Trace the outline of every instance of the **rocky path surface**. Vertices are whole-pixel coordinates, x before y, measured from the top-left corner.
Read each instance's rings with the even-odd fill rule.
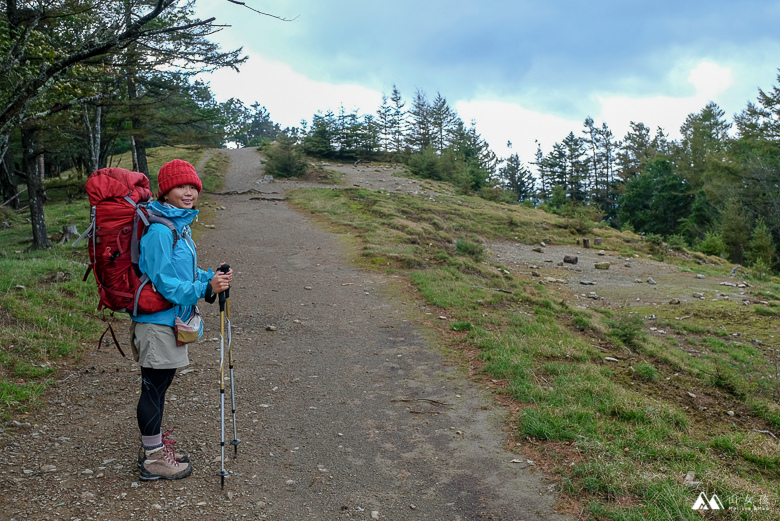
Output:
[[[450,363],[428,340],[419,322],[426,314],[403,290],[400,280],[356,269],[342,240],[291,209],[281,199],[295,181],[256,185],[264,172],[254,150],[230,151],[231,167],[224,191],[244,194],[216,196],[202,212],[216,212],[215,227],[199,240],[200,266],[229,262],[236,273],[230,294],[237,408],[238,454],[227,451],[225,487],[220,488],[219,411],[219,323],[217,306],[203,305],[208,327],[203,339],[190,347],[191,366],[180,371],[169,392],[163,428],[176,428],[177,449],[189,452],[194,473],[182,481],[140,482],[136,465],[138,439],[135,415],[140,373],[132,361],[120,358],[112,346],[88,351],[77,368],[58,372],[58,382],[44,398],[48,405],[27,420],[4,428],[2,435],[0,519],[133,520],[225,519],[314,520],[362,519],[409,520],[570,520],[555,512],[555,488],[521,456],[505,448],[504,413],[485,387],[470,381],[459,366]],[[232,440],[229,383],[226,377],[226,440]],[[248,189],[263,191],[260,199]]]

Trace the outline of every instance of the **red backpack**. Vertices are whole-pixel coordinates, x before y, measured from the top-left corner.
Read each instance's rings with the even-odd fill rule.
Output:
[[[156,291],[147,274],[143,274],[139,268],[140,239],[150,224],[157,222],[165,225],[173,232],[175,248],[178,236],[172,221],[146,208],[153,198],[148,179],[144,174],[120,168],[103,168],[92,173],[88,179],[85,186],[91,205],[91,224],[73,245],[77,245],[82,239],[89,237],[88,247],[90,263],[83,280],[87,279],[91,269],[94,273],[99,295],[99,309],[107,308],[116,312],[127,312],[134,316],[140,313],[149,314],[172,308],[172,304]]]

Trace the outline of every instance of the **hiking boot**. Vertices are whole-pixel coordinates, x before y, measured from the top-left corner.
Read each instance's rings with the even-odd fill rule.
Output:
[[[163,446],[167,446],[172,447],[172,445],[176,443],[176,440],[170,439],[167,437],[173,432],[173,428],[162,435]],[[187,454],[179,453],[174,451],[174,459],[179,463],[189,463],[189,458]],[[138,460],[137,464],[140,469],[143,465],[143,463],[146,458],[145,450],[142,444],[139,449]]]
[[[192,470],[190,463],[180,463],[174,459],[174,453],[169,445],[163,445],[163,447],[145,452],[145,458],[140,469],[140,480],[151,480],[164,479],[173,480],[185,478],[191,474]]]

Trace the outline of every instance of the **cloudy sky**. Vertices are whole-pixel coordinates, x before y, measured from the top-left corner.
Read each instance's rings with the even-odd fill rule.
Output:
[[[221,71],[205,78],[220,102],[235,96],[248,106],[256,102],[268,109],[273,120],[284,126],[296,126],[319,111],[358,109],[360,114],[374,113],[395,84],[409,105],[418,88],[431,100],[440,92],[466,123],[476,120],[477,129],[500,157],[508,155],[507,140],[524,161],[531,162],[538,140],[545,153],[572,131],[579,135],[586,116],[607,124],[619,139],[625,134],[632,120],[654,128],[660,126],[674,138],[687,114],[700,111],[709,100],[718,103],[730,120],[763,90],[776,86],[780,57],[780,2],[768,0],[654,0],[397,0],[388,3],[365,0],[245,0],[250,7],[294,20],[286,22],[258,15],[226,0],[196,0],[200,17],[216,16],[217,23],[230,25],[213,37],[225,49],[242,47],[249,59],[239,72]]]

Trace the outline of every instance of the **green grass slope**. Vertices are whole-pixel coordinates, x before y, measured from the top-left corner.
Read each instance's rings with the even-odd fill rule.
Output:
[[[501,265],[490,261],[484,244],[492,242],[575,244],[580,227],[568,220],[533,209],[493,203],[473,197],[419,195],[354,189],[303,189],[287,194],[293,205],[353,239],[364,267],[386,271],[407,280],[422,310],[419,318],[440,331],[441,341],[509,407],[517,451],[555,474],[567,499],[567,509],[588,519],[640,520],[701,519],[701,512],[691,509],[700,492],[717,495],[729,510],[718,512],[720,519],[775,519],[778,511],[779,446],[773,432],[780,430],[778,374],[780,365],[774,340],[780,308],[778,279],[752,281],[750,292],[767,303],[749,308],[739,303],[697,301],[669,310],[584,307],[569,304],[570,296],[531,277],[514,276]],[[726,263],[688,252],[674,253],[634,235],[605,228],[598,230],[606,250],[678,263],[686,274],[693,269],[728,276]],[[705,390],[707,407],[690,407],[687,389]],[[604,359],[610,353],[621,353],[619,365]],[[642,318],[655,313],[653,322]]]

